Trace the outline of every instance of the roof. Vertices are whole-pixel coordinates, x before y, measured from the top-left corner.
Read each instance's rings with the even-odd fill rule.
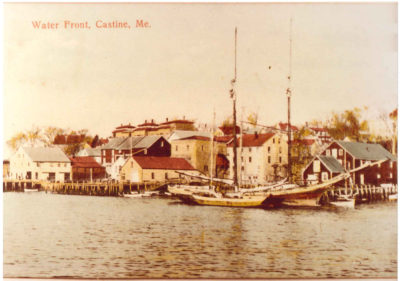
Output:
[[[115,149],[115,147],[117,147],[127,138],[121,137],[118,137],[114,138],[110,138],[108,142],[109,143],[107,143],[100,148],[102,149]]]
[[[182,120],[176,119],[178,120],[165,121],[167,122],[161,123],[163,125],[177,123],[192,124],[195,122],[188,120]]]
[[[210,137],[198,136],[190,136],[190,137],[179,139],[180,140],[197,140],[210,141],[211,139]]]
[[[152,146],[158,140],[164,137],[157,135],[153,135],[149,136],[139,136],[127,137],[111,138],[109,142],[101,148],[104,149],[125,150],[133,149],[134,148],[139,149],[148,148]]]
[[[183,158],[162,157],[148,156],[134,156],[133,158],[138,164],[142,169],[155,169],[176,170],[195,170],[189,162]]]
[[[208,132],[199,131],[181,130],[175,130],[171,135],[169,138],[169,141],[177,140],[179,139],[183,139],[194,136],[210,137],[212,135]]]
[[[333,173],[341,173],[346,171],[338,161],[337,159],[331,156],[329,156],[319,155],[318,157],[325,167]]]
[[[132,129],[136,127],[129,124],[127,125],[122,125],[122,124],[119,126],[115,128],[118,129]]]
[[[357,159],[364,160],[374,161],[388,159],[395,161],[398,159],[393,155],[379,144],[372,144],[355,142],[335,141]]]
[[[95,157],[100,157],[101,155],[101,151],[100,147],[96,148],[86,148],[81,151],[86,151],[88,156]],[[81,154],[81,152],[80,150],[79,154]]]
[[[233,136],[231,135],[227,135],[225,136],[215,136],[214,139],[215,141],[220,142],[228,143],[233,140]]]
[[[61,149],[57,147],[25,147],[23,148],[22,148],[29,157],[35,162],[70,162],[70,160],[69,159]]]
[[[287,130],[288,128],[288,123],[279,123],[279,128],[282,130]],[[299,129],[295,126],[291,125],[290,127],[292,131],[293,130],[297,131]]]
[[[86,168],[102,168],[102,166],[97,162],[96,162],[94,158],[89,156],[82,156],[80,157],[69,157],[70,161],[71,159],[71,164],[73,167]]]
[[[243,138],[242,147],[254,147],[261,146],[268,140],[276,134],[274,133],[268,133],[264,134],[247,134],[243,135]],[[239,147],[240,143],[240,136],[237,141],[237,144]],[[233,146],[233,142],[232,142],[227,146],[231,147]]]
[[[311,127],[309,128],[312,130],[322,132],[327,132],[329,131],[325,128]]]

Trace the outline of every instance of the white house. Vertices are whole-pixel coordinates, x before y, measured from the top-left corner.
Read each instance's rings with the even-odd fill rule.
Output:
[[[71,174],[71,161],[59,147],[20,147],[14,155],[10,159],[10,177],[13,179],[21,179],[44,180],[58,181],[62,182],[66,180],[70,180]]]
[[[111,166],[107,167],[106,168],[106,173],[110,175],[111,179],[118,180],[120,179],[120,172],[122,167],[125,163],[127,160],[127,158],[121,157],[119,157]]]
[[[95,148],[85,148],[79,151],[80,152],[76,155],[79,156],[89,156],[94,158],[97,163],[101,164],[101,148],[99,147]]]

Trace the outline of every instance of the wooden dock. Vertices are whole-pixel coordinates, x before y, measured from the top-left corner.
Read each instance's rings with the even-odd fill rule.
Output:
[[[347,187],[336,187],[331,189],[325,193],[321,199],[321,203],[329,203],[330,201],[334,201],[337,195],[347,195],[354,196],[357,204],[363,203],[367,203],[383,201],[390,201],[390,195],[394,195],[397,194],[397,185],[385,186],[361,185],[356,185],[352,188]]]
[[[133,183],[125,181],[110,181],[88,182],[50,182],[44,181],[22,180],[3,180],[3,192],[23,192],[27,188],[37,188],[41,191],[60,194],[73,195],[105,196],[123,196],[124,193],[152,191],[162,189],[166,189],[166,185],[176,183],[176,181],[172,180],[160,182],[153,182]]]

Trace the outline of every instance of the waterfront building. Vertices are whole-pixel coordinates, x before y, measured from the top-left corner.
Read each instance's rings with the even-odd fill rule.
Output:
[[[90,148],[85,148],[79,151],[77,155],[79,157],[88,156],[93,157],[95,161],[101,164],[101,148],[99,147],[94,148],[88,147]]]
[[[253,184],[269,182],[286,177],[287,171],[287,150],[288,148],[286,136],[280,133],[272,133],[260,134],[257,133],[253,134],[244,134],[242,141],[240,136],[237,141],[238,161],[238,174],[243,184]],[[227,150],[228,161],[233,164],[233,142],[230,140]],[[229,169],[229,174],[233,176],[233,166],[231,163]]]
[[[189,173],[195,175],[199,175],[196,170],[189,162],[182,158],[166,157],[142,156],[135,156],[127,158],[121,169],[120,176],[120,180],[125,181],[129,181],[133,183],[154,182],[159,182],[177,179],[181,178],[178,172]]]
[[[191,131],[195,131],[194,122],[186,119],[185,118],[181,119],[168,120],[167,117],[165,122],[159,124],[155,123],[153,119],[150,121],[145,120],[145,122],[136,126],[136,127],[130,124],[126,125],[122,125],[122,124],[113,131],[113,137],[118,137],[141,136],[159,135],[167,137],[170,136],[173,132],[178,130]]]
[[[226,143],[217,141],[213,142],[214,147],[212,150],[212,141],[209,133],[209,137],[196,135],[175,139],[171,141],[171,157],[183,158],[187,160],[195,169],[208,176],[211,176],[211,169],[213,169],[213,176],[222,178],[226,175],[228,162],[226,155],[227,150]],[[213,150],[213,161],[211,161],[211,156]]]
[[[117,159],[121,157],[125,159],[132,155],[141,156],[170,156],[171,152],[171,147],[168,141],[162,136],[133,136],[131,137],[125,137],[113,138],[109,139],[109,142],[101,147],[101,164],[105,167],[108,174],[111,174],[111,166]]]
[[[70,157],[72,170],[72,181],[91,181],[95,180],[104,179],[106,175],[105,168],[98,163],[93,157],[87,156],[83,156],[79,157]]]
[[[58,181],[63,182],[71,179],[71,161],[59,147],[20,147],[14,155],[10,159],[10,177],[13,179],[22,179],[43,180]]]
[[[323,181],[335,176],[321,166],[328,168],[328,161],[337,167],[337,163],[331,159],[334,158],[342,167],[344,169],[348,171],[359,167],[367,163],[382,160],[386,160],[385,162],[353,173],[352,178],[353,184],[360,184],[358,185],[370,184],[376,186],[385,183],[397,183],[397,158],[379,144],[375,144],[341,141],[335,141],[322,151],[321,155],[316,157],[305,167],[302,177],[304,181]]]

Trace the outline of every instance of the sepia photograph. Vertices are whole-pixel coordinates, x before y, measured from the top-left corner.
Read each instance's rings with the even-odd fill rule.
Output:
[[[3,276],[4,280],[31,279],[373,279],[396,280],[398,275],[397,135],[398,87],[398,2],[228,2],[224,3],[188,2],[86,2],[3,2],[3,58],[2,131]]]

